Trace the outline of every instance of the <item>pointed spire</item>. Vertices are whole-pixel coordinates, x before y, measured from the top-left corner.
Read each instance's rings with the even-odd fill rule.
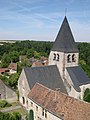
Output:
[[[66,15],[65,17],[62,24],[57,36],[54,44],[52,48],[52,51],[67,52],[65,53],[70,52],[78,52],[78,50],[75,43],[71,30],[69,26],[69,25]]]

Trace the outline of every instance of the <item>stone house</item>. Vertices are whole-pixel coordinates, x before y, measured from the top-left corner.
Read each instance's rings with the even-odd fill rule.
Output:
[[[27,103],[27,96],[29,92],[37,82],[53,90],[55,90],[57,89],[63,93],[68,94],[68,95],[78,99],[82,99],[83,98],[83,94],[86,88],[90,88],[90,79],[78,64],[79,54],[78,50],[75,43],[71,30],[68,22],[66,16],[65,17],[62,24],[58,34],[56,38],[55,42],[50,52],[48,63],[48,66],[37,67],[25,68],[22,71],[18,81],[18,88],[20,96],[19,101],[20,99],[21,104],[26,107]]]
[[[17,100],[17,95],[15,91],[13,90],[11,89],[13,88],[11,88],[5,84],[1,79],[0,82],[0,99],[3,100],[7,100],[9,102],[16,102]]]
[[[29,91],[27,102],[27,109],[29,113],[30,116],[31,111],[32,111],[34,118],[34,120],[90,120],[90,104],[88,103],[83,102],[67,95],[62,93],[59,91],[55,91],[50,89],[45,86],[42,85],[38,83],[36,83],[30,92]]]
[[[8,65],[9,74],[12,74],[17,73],[17,63],[10,63],[9,67]]]

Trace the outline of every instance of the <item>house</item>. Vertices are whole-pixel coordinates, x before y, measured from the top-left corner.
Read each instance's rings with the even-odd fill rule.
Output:
[[[10,63],[9,67],[8,65],[9,73],[10,74],[18,73],[17,72],[17,63]]]
[[[48,61],[49,62],[47,66],[38,67],[24,68],[22,71],[18,81],[18,88],[20,96],[19,101],[20,99],[21,104],[26,107],[27,96],[29,92],[37,82],[53,90],[59,89],[61,92],[68,95],[78,99],[82,99],[83,98],[83,94],[86,88],[90,88],[90,79],[78,64],[79,54],[77,47],[68,22],[66,16],[65,17],[62,24],[58,34],[56,38],[55,42],[50,52],[49,58]]]
[[[4,75],[2,74],[7,73],[9,72],[8,68],[0,68],[0,75]]]
[[[17,100],[17,95],[14,90],[11,89],[13,88],[11,88],[5,84],[1,79],[0,81],[0,99],[3,100],[7,100],[9,102],[16,102]]]
[[[29,117],[31,113],[33,113],[34,119],[35,120],[90,120],[90,104],[76,99],[60,92],[61,91],[55,91],[42,85],[38,83],[36,83],[30,92],[29,91],[27,102],[27,109],[29,113]]]
[[[17,73],[17,64],[15,63],[10,63],[8,67],[9,68],[0,68],[0,75],[3,75],[5,73],[12,74]]]

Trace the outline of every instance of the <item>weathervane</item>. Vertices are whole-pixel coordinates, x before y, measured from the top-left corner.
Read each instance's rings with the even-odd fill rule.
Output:
[[[65,8],[65,15],[66,17],[67,9],[67,8]]]

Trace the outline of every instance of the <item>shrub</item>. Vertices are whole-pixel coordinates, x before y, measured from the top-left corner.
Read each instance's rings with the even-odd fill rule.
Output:
[[[6,107],[10,107],[12,105],[5,100],[0,100],[0,107],[2,108]]]
[[[90,102],[90,89],[88,88],[87,88],[84,93],[83,100],[87,102]]]
[[[7,101],[3,100],[0,100],[0,107],[2,108],[6,106],[7,105]]]

